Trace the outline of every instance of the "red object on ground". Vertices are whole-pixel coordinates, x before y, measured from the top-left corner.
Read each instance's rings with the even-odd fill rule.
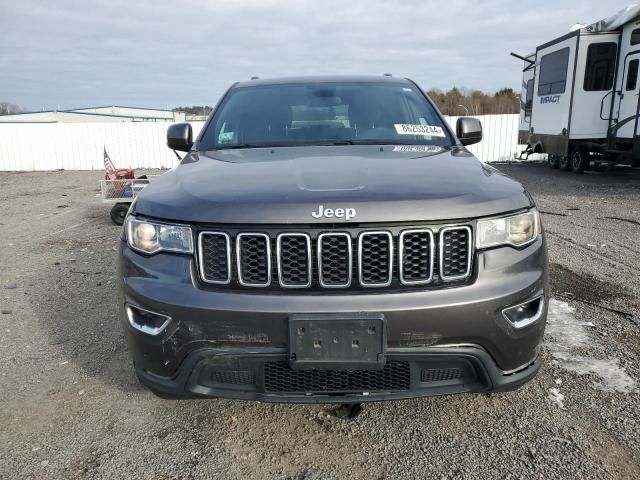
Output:
[[[115,169],[110,173],[105,171],[105,180],[109,180],[134,179],[135,178],[133,169]]]
[[[133,169],[119,169],[115,167],[108,154],[105,146],[104,151],[105,180],[135,179]]]
[[[132,169],[117,169],[106,152],[106,147],[105,145],[104,152],[105,180],[131,180],[135,179],[134,170]],[[125,186],[133,184],[131,182],[122,181],[124,182],[113,182],[114,190],[121,192],[124,190]]]

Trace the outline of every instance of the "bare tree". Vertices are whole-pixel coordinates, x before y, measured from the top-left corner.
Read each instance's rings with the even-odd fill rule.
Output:
[[[211,112],[212,108],[211,106],[206,105],[204,106],[190,106],[178,107],[173,109],[174,112],[183,112],[187,114],[197,115],[201,115],[206,116]]]
[[[491,95],[477,90],[454,87],[446,92],[436,89],[429,90],[427,93],[443,114],[455,116],[466,115],[475,115],[498,114],[518,113],[519,109],[519,96],[510,88],[504,88]]]
[[[24,109],[17,105],[9,103],[10,102],[0,102],[0,115],[4,115],[14,113],[19,113],[24,111]]]

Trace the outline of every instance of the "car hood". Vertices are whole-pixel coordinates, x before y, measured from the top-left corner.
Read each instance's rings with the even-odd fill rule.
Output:
[[[246,224],[285,224],[397,222],[453,220],[487,216],[529,207],[533,201],[520,184],[480,161],[463,148],[445,149],[421,146],[360,146],[359,145],[236,149],[189,153],[179,166],[156,179],[140,193],[134,208],[136,214],[179,222]],[[311,212],[319,212],[321,204],[323,210],[349,209],[354,214],[351,219],[323,216],[316,219]]]

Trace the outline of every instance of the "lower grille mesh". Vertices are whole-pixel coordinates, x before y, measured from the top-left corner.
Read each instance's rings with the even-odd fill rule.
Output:
[[[249,371],[231,370],[216,370],[212,372],[210,379],[213,383],[233,385],[252,385],[254,382],[254,377],[253,372]]]
[[[388,361],[383,370],[292,370],[286,361],[264,363],[264,377],[265,391],[273,393],[279,392],[296,393],[335,393],[381,391],[404,391],[410,389],[410,363],[405,361]]]
[[[428,383],[428,382],[449,381],[458,379],[462,378],[463,373],[460,368],[437,368],[433,369],[421,370],[421,382]]]

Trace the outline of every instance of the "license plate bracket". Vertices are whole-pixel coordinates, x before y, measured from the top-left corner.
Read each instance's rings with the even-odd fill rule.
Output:
[[[386,343],[386,332],[383,314],[303,314],[289,316],[289,361],[292,369],[318,369],[341,370],[368,369],[382,369],[385,363]]]

